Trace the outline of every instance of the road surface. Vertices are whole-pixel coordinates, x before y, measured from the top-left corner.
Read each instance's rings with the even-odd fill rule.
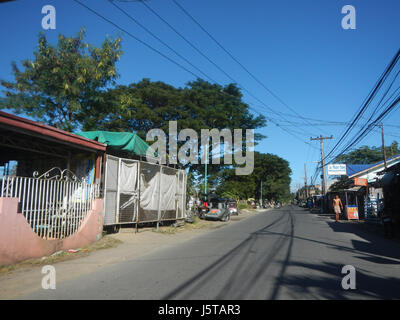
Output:
[[[164,250],[119,263],[62,283],[57,283],[56,290],[40,290],[21,298],[34,299],[264,299],[400,299],[400,242],[384,239],[380,236],[352,223],[346,222],[335,223],[331,217],[311,213],[294,205],[258,213],[248,219],[232,224],[170,247]],[[341,285],[344,276],[341,272],[344,265],[353,265],[356,271],[356,289],[344,290]]]

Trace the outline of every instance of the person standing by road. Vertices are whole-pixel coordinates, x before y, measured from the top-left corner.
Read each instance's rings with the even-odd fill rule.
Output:
[[[333,205],[335,214],[335,218],[336,222],[338,222],[340,213],[341,213],[341,210],[343,210],[343,206],[341,200],[337,194],[333,200]]]

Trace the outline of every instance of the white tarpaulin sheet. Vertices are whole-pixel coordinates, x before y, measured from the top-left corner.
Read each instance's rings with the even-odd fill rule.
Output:
[[[140,181],[140,207],[144,210],[158,210],[159,198],[159,182],[160,174],[158,171],[153,177],[153,178],[148,181],[145,181],[145,178],[143,174],[141,178]]]
[[[136,160],[119,158],[107,154],[105,193],[105,214],[104,225],[112,225],[118,223],[143,222],[149,222],[179,219],[184,217],[185,209],[185,174],[183,170],[158,165]],[[76,190],[75,196],[82,195],[82,190]]]
[[[159,186],[160,172],[157,172],[150,181],[144,181],[143,175],[141,180],[141,184],[140,205],[143,210],[158,210],[159,202]],[[162,211],[175,210],[176,208],[175,198],[177,190],[177,175],[169,175],[162,173],[161,176],[161,207],[160,207]]]
[[[135,191],[136,190],[137,178],[137,167],[138,167],[137,163],[133,163],[121,162],[120,173],[120,193],[131,193]]]
[[[162,184],[161,186],[162,204],[161,208],[163,211],[174,210],[176,209],[176,201],[175,196],[177,192],[177,176],[176,174],[172,175],[162,174]]]

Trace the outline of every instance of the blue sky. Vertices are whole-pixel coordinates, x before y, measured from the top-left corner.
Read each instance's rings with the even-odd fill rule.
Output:
[[[282,0],[278,1],[260,0],[239,1],[235,0],[178,0],[197,20],[257,77],[298,113],[305,117],[332,121],[347,122],[353,116],[384,69],[399,47],[400,21],[400,2],[396,0]],[[31,57],[37,42],[37,35],[41,31],[42,7],[48,3],[56,7],[56,30],[45,31],[53,43],[59,33],[69,35],[76,34],[82,26],[87,29],[87,40],[93,44],[100,44],[106,35],[116,36],[122,33],[71,0],[20,0],[0,5],[0,27],[3,45],[0,51],[0,79],[12,80],[10,61],[18,62]],[[293,171],[292,186],[303,183],[305,162],[309,176],[313,173],[320,156],[318,142],[312,142],[313,148],[301,141],[310,142],[310,135],[332,135],[337,139],[344,130],[344,126],[303,126],[286,128],[296,131],[297,140],[269,121],[267,127],[257,130],[268,137],[256,147],[256,151],[274,153],[288,160]],[[150,0],[146,3],[159,13],[225,70],[244,87],[276,111],[288,114],[294,114],[273,97],[237,65],[179,10],[171,0]],[[155,81],[164,81],[178,87],[195,78],[129,37],[122,34],[123,55],[118,65],[120,76],[118,84],[127,84],[138,81],[145,77]],[[178,37],[139,2],[118,3],[131,14],[194,64],[209,74],[221,84],[232,82]],[[81,0],[86,4],[177,61],[186,64],[142,30],[105,0]],[[357,30],[344,30],[341,26],[342,6],[352,4],[356,8]],[[245,93],[243,99],[268,117],[279,118]],[[389,127],[385,129],[387,144],[400,137],[399,128]],[[377,132],[368,136],[361,144],[380,145],[380,136]],[[385,120],[385,124],[399,125],[400,114],[397,109]],[[326,154],[331,149],[336,140],[326,141]],[[295,117],[285,116],[290,120],[300,122]]]

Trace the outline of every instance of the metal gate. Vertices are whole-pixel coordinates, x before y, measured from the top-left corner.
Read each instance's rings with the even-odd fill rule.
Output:
[[[105,187],[105,214],[104,225],[127,224],[131,223],[156,222],[181,219],[185,218],[186,212],[186,174],[184,170],[175,169],[169,167],[137,160],[125,159],[108,155],[106,156]]]
[[[109,225],[125,223],[132,223],[136,222],[138,193],[138,184],[137,180],[139,161],[128,159],[124,159],[108,155],[107,156],[106,160],[105,197],[105,214],[104,225]]]

